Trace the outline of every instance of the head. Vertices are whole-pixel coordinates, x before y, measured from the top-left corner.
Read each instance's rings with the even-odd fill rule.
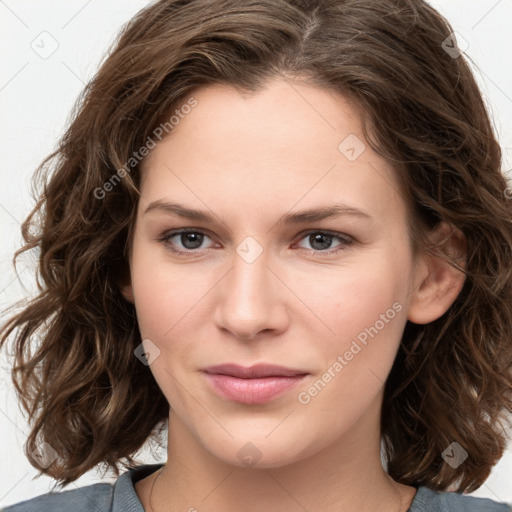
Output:
[[[153,151],[141,166],[140,196],[129,248],[130,277],[121,291],[136,307],[138,324],[154,377],[173,410],[174,421],[185,425],[199,443],[229,464],[242,464],[239,458],[249,442],[259,451],[258,468],[286,465],[337,445],[368,446],[379,456],[380,402],[407,320],[426,325],[444,314],[462,288],[465,275],[442,259],[413,248],[409,225],[411,213],[392,165],[365,144],[360,115],[351,102],[333,91],[270,78],[261,89],[248,95],[222,85],[212,85],[194,92],[195,107]],[[276,364],[306,374],[296,390],[268,403],[239,404],[215,393],[208,384],[210,367],[228,363],[249,367],[257,363]],[[435,233],[460,258],[464,248],[463,236],[440,224]],[[310,213],[336,207],[340,210],[336,217]]]
[[[511,210],[500,169],[501,154],[478,89],[463,55],[455,58],[442,48],[452,29],[426,2],[277,1],[242,3],[238,1],[155,2],[132,19],[85,93],[45,177],[42,198],[24,225],[28,249],[39,246],[41,294],[4,327],[4,339],[17,326],[15,383],[34,426],[26,448],[29,454],[42,439],[62,457],[43,471],[68,483],[100,462],[112,466],[128,460],[168,417],[170,407],[196,438],[217,457],[236,464],[238,449],[251,441],[262,450],[261,464],[274,468],[309,456],[358,428],[379,425],[389,474],[399,482],[443,489],[455,483],[463,490],[478,488],[502,453],[506,442],[501,427],[511,406],[510,283]],[[231,404],[210,392],[201,369],[230,361],[246,366],[263,361],[307,372],[307,385],[260,408],[256,422],[249,407]],[[455,440],[470,454],[462,466],[451,468],[441,454]],[[343,204],[342,214],[317,220],[296,213]],[[211,423],[193,400],[209,403],[232,438]],[[145,366],[134,354],[142,342],[159,356]],[[182,246],[185,237],[170,232],[193,226],[195,249]],[[295,414],[269,438],[264,437],[291,408]],[[208,214],[210,218],[188,218],[178,205]],[[31,351],[29,341],[45,324],[41,342]],[[27,228],[37,220],[40,231],[31,238]]]

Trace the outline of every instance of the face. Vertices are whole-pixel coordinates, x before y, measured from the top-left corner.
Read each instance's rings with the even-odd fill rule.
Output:
[[[233,465],[243,465],[244,450],[254,451],[261,467],[279,466],[308,457],[362,429],[378,430],[378,416],[383,387],[398,348],[407,317],[415,271],[407,225],[407,211],[391,166],[371,149],[363,136],[360,115],[344,98],[326,90],[274,80],[256,94],[243,96],[228,87],[212,86],[193,94],[198,104],[174,126],[172,133],[152,150],[142,169],[141,195],[130,254],[131,285],[123,289],[135,302],[141,335],[149,354],[150,368],[169,403],[176,422],[184,426],[196,442],[218,458]],[[283,366],[291,372],[273,369],[252,379],[237,377],[235,369],[211,369],[228,363],[247,368],[262,364]]]

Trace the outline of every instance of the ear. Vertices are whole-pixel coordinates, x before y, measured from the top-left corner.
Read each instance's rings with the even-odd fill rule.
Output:
[[[130,267],[130,262],[124,259],[119,266],[115,270],[114,280],[124,298],[130,303],[134,304],[135,302],[133,291]]]
[[[131,283],[126,284],[120,285],[120,289],[123,296],[128,302],[135,303],[135,301],[133,293],[133,289]]]
[[[133,289],[131,281],[130,266],[127,264],[120,267],[118,276],[116,280],[122,295],[129,302],[134,304],[135,302],[133,293]]]
[[[408,320],[417,324],[427,324],[441,317],[453,303],[462,289],[465,279],[465,275],[462,271],[455,268],[447,261],[446,257],[455,261],[459,267],[465,268],[466,252],[466,239],[462,232],[446,222],[442,222],[432,234],[429,241],[433,253],[425,253],[419,256],[416,265],[415,280],[408,312]]]

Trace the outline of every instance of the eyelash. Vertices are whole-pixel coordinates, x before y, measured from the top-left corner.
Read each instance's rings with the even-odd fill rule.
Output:
[[[301,249],[310,253],[323,256],[335,254],[345,250],[354,243],[354,240],[350,237],[341,233],[334,232],[326,230],[310,230],[301,235],[300,241],[308,237],[313,234],[323,234],[338,240],[341,244],[338,248],[327,250]],[[173,245],[169,243],[169,240],[178,235],[191,233],[196,234],[200,234],[210,238],[205,232],[198,229],[179,229],[166,233],[159,238],[159,241],[165,245],[168,250],[179,256],[192,257],[200,251],[192,249],[186,250],[182,250],[176,249]]]

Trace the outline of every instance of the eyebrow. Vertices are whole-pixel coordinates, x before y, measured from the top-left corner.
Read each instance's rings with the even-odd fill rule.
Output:
[[[347,216],[356,217],[368,220],[372,219],[371,215],[363,210],[352,207],[342,204],[335,204],[329,206],[313,209],[308,209],[285,214],[278,220],[277,225],[290,224],[303,224],[341,216]],[[200,222],[215,222],[214,216],[205,211],[187,208],[179,203],[157,200],[150,203],[144,212],[144,215],[150,212],[155,211],[177,216]]]

